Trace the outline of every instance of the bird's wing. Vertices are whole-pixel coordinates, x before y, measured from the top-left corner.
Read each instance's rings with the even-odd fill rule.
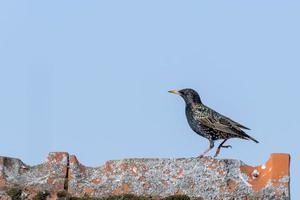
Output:
[[[193,114],[194,119],[198,121],[203,125],[213,129],[214,130],[219,131],[235,136],[245,139],[250,139],[257,143],[258,143],[258,141],[252,137],[246,134],[241,128],[246,128],[246,127],[236,122],[235,122],[229,118],[222,115],[211,109],[207,107],[201,107],[203,108],[198,107],[200,108],[195,108]]]
[[[221,117],[222,121],[223,119],[227,122],[224,123],[229,123],[233,126],[236,126],[240,128],[249,130],[251,129],[247,127],[235,121],[234,121],[231,119],[227,117],[220,114],[219,115],[223,117]]]
[[[201,123],[201,124],[213,129],[216,130],[230,134],[235,135],[240,135],[239,132],[243,130],[240,129],[234,130],[232,127],[227,124],[222,123],[222,119],[221,121],[208,116],[203,116],[196,119]]]
[[[194,109],[194,119],[198,121],[202,124],[208,127],[219,131],[238,136],[248,136],[241,129],[241,125],[227,117],[223,116],[210,108],[206,107],[204,108],[198,108]],[[201,109],[206,109],[206,112],[202,112],[204,111]]]

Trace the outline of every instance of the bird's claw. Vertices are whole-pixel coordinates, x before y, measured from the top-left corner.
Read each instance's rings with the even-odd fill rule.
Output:
[[[223,145],[218,147],[216,152],[214,156],[215,157],[217,157],[219,155],[221,148],[232,148],[232,146],[230,145]]]
[[[201,158],[199,159],[204,158],[210,157],[209,156],[201,154],[202,155],[200,155],[196,158]]]
[[[232,146],[230,145],[223,145],[225,146],[221,146],[221,148],[232,148]]]

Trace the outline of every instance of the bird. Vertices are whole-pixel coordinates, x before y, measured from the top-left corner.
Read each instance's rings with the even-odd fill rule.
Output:
[[[213,157],[217,157],[219,155],[221,148],[232,148],[232,145],[223,145],[227,140],[232,138],[236,138],[255,141],[255,143],[259,143],[257,140],[245,133],[245,130],[251,130],[243,125],[221,114],[207,106],[203,104],[199,95],[195,90],[189,88],[178,90],[173,90],[167,91],[180,96],[184,99],[185,103],[185,112],[188,123],[191,129],[199,135],[209,140],[209,147],[198,157],[204,157],[208,152],[214,148],[215,141],[219,140],[223,140],[217,148],[217,149]]]

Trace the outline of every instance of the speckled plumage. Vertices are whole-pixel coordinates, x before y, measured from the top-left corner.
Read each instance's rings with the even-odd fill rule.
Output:
[[[259,142],[253,138],[245,133],[242,129],[249,129],[241,124],[232,120],[229,118],[217,112],[203,104],[198,94],[195,90],[191,89],[183,89],[179,91],[172,90],[168,92],[180,95],[185,101],[186,105],[185,110],[188,123],[192,130],[201,136],[207,138],[210,143],[209,148],[200,156],[203,156],[214,147],[214,141],[216,140],[223,139],[223,141],[218,147],[216,152],[215,157],[219,154],[221,148],[225,148],[232,147],[229,145],[223,145],[228,139],[233,138],[239,138],[248,140],[252,140],[257,143]]]

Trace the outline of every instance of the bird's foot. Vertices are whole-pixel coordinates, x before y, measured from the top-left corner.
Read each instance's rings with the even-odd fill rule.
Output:
[[[223,145],[219,148],[232,148],[232,146],[230,145],[224,145],[223,147]]]
[[[196,158],[201,158],[210,157],[202,154],[200,155]]]
[[[217,151],[214,156],[215,159],[218,155],[220,151]]]
[[[220,152],[221,148],[232,148],[232,146],[230,145],[222,145],[218,147],[216,152],[214,156],[215,157],[217,157]]]

